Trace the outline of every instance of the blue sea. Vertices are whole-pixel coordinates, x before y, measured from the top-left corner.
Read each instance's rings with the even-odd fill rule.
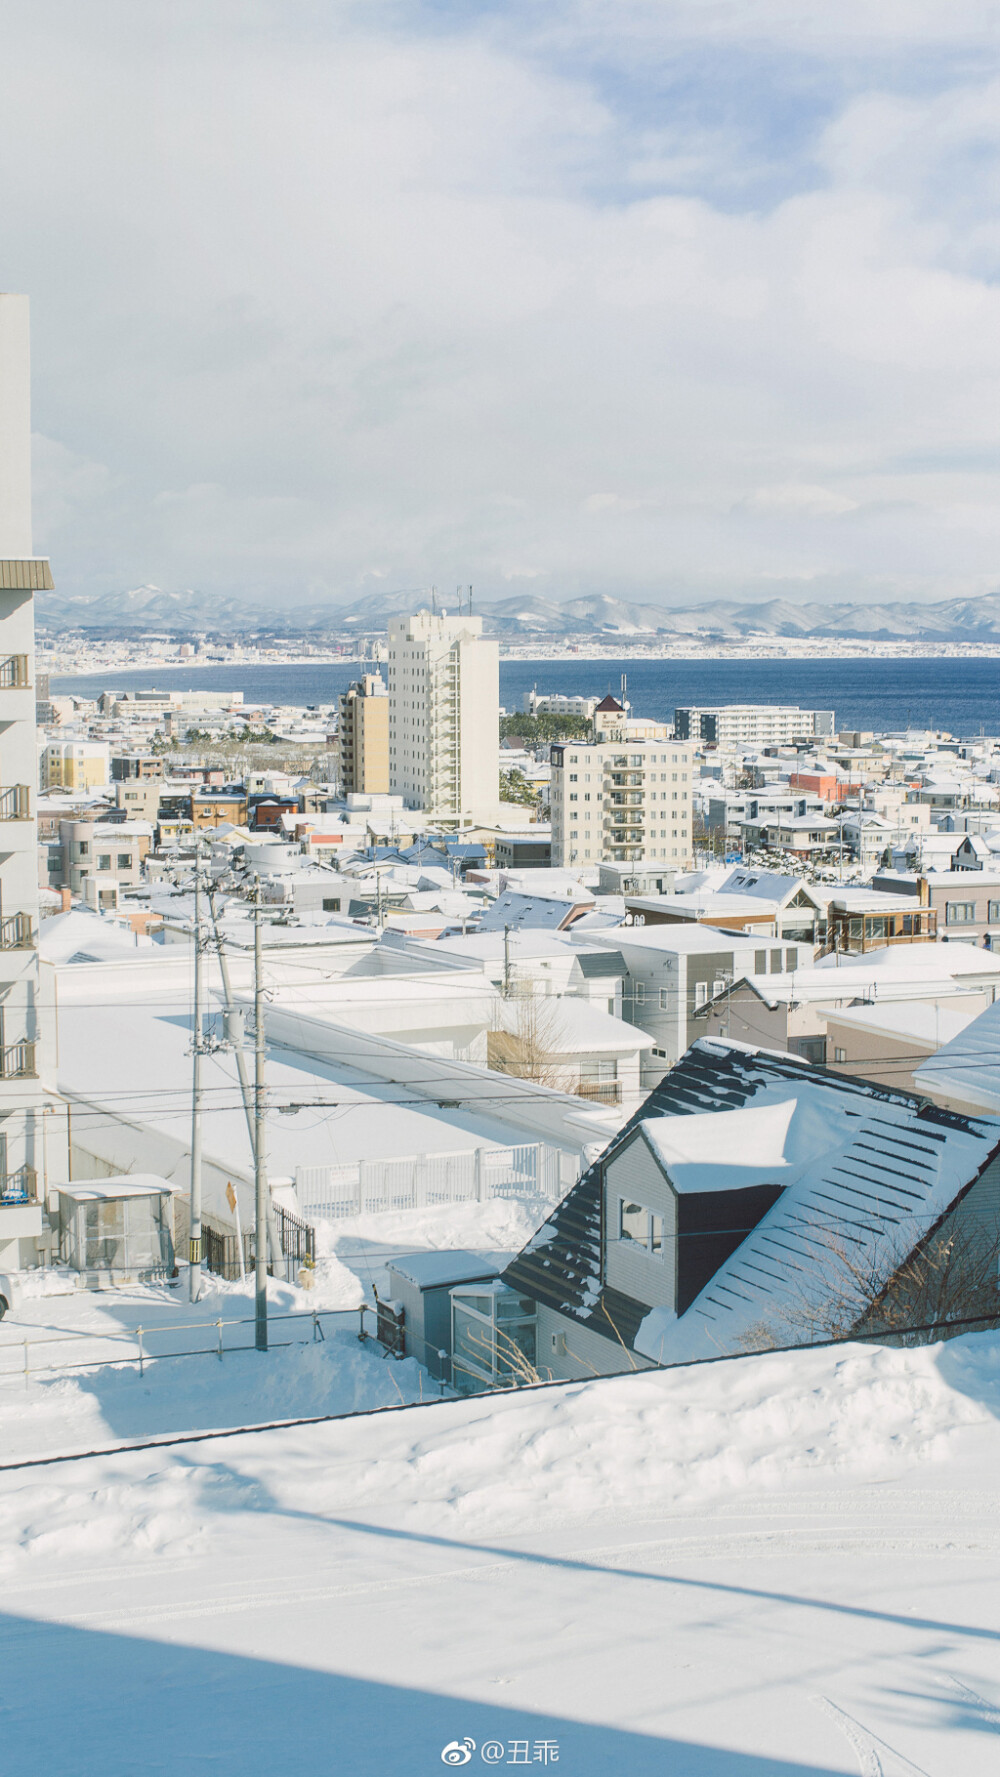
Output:
[[[510,710],[520,710],[522,695],[536,685],[540,692],[602,696],[609,690],[619,694],[622,674],[627,675],[627,694],[636,714],[669,719],[677,705],[729,702],[791,703],[807,708],[834,709],[837,727],[891,731],[913,726],[944,729],[959,735],[1000,732],[1000,659],[959,658],[851,659],[797,660],[519,660],[500,661],[501,702]],[[52,680],[52,691],[96,696],[105,690],[242,690],[248,703],[326,706],[359,675],[358,662],[338,664],[192,666],[186,669],[121,671]]]

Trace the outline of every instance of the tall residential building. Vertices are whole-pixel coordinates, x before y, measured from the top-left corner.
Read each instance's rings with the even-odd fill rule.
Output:
[[[769,745],[818,736],[832,737],[835,731],[834,711],[804,710],[796,706],[732,704],[728,705],[676,708],[674,716],[674,729],[678,739],[707,742],[721,746],[745,744]]]
[[[337,747],[338,770],[342,795],[357,793],[386,794],[389,790],[389,699],[386,686],[379,674],[366,674],[340,696]]]
[[[409,807],[423,809],[431,820],[450,825],[493,824],[499,816],[498,734],[499,728],[499,644],[483,638],[481,617],[423,613],[388,622],[389,755],[390,787]]]
[[[42,1149],[42,1097],[38,1061],[42,1030],[37,942],[38,918],[35,786],[37,772],[34,659],[33,592],[53,587],[48,561],[32,555],[30,479],[30,374],[28,298],[0,294],[0,1270],[34,1262],[43,1225],[37,1173]]]
[[[608,862],[658,862],[678,872],[689,868],[692,860],[692,748],[672,741],[562,743],[551,747],[552,867]]]

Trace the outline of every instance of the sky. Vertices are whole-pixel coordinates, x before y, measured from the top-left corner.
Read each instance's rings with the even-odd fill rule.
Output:
[[[35,550],[49,554],[62,591],[95,594],[148,583],[261,603],[350,602],[391,590],[474,583],[481,597],[566,599],[593,593],[674,605],[715,597],[878,600],[978,595],[998,586],[1000,431],[1000,8],[987,0],[460,0],[7,0],[0,85],[0,286],[33,299]]]

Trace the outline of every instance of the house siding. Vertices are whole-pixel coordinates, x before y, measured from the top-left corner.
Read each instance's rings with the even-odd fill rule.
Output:
[[[639,1354],[624,1347],[615,1340],[598,1333],[577,1321],[539,1303],[536,1327],[537,1349],[536,1366],[541,1380],[586,1380],[596,1375],[610,1375],[658,1367]],[[560,1335],[564,1338],[566,1349],[560,1352],[556,1347]]]
[[[648,1306],[674,1307],[676,1299],[676,1236],[677,1216],[676,1197],[641,1134],[637,1134],[607,1165],[605,1175],[606,1283]],[[633,1243],[619,1240],[619,1200],[634,1201],[664,1217],[664,1250],[660,1257],[642,1250]]]

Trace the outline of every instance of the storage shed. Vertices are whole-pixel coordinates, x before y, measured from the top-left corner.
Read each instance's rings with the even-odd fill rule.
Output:
[[[425,1366],[435,1379],[451,1382],[451,1290],[457,1286],[476,1283],[490,1283],[511,1260],[511,1253],[481,1254],[459,1250],[419,1252],[393,1261],[388,1268],[391,1296],[403,1309],[403,1352]]]
[[[58,1185],[60,1261],[85,1274],[95,1287],[129,1281],[144,1281],[170,1275],[175,1264],[172,1230],[172,1197],[176,1187],[156,1175],[136,1175],[80,1180]]]

